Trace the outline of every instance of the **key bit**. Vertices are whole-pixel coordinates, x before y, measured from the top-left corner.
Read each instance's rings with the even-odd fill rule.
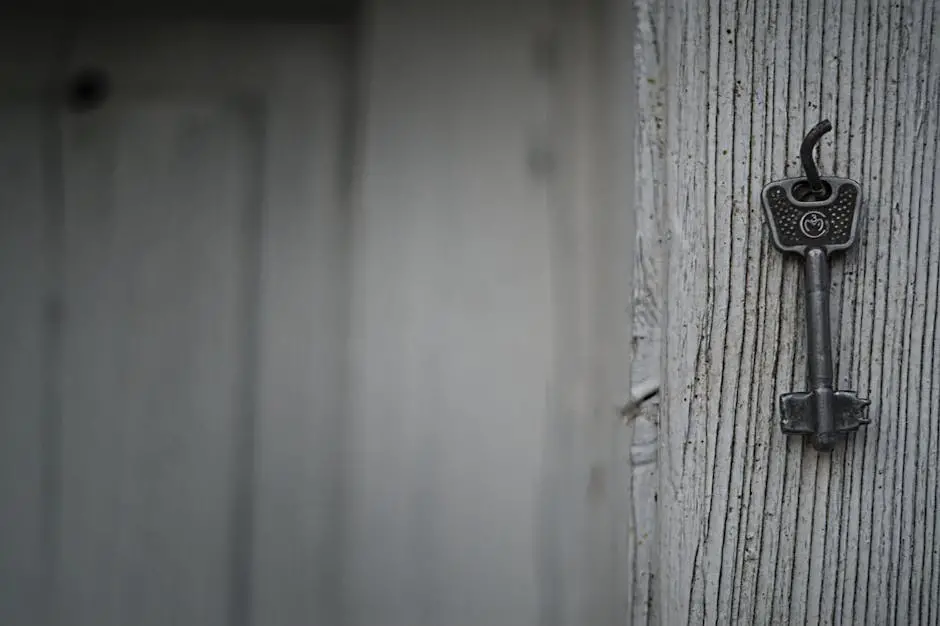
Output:
[[[829,302],[829,288],[830,282],[829,253],[849,248],[856,239],[861,193],[859,184],[851,179],[819,176],[812,154],[815,143],[832,128],[828,120],[819,124],[806,136],[800,153],[807,178],[793,178],[772,182],[763,188],[762,201],[774,245],[781,251],[801,254],[804,264],[804,293],[806,304],[806,320],[808,391],[785,394],[780,397],[781,429],[786,434],[809,436],[816,450],[831,450],[840,436],[871,422],[864,412],[870,401],[859,397],[854,391],[834,391]]]

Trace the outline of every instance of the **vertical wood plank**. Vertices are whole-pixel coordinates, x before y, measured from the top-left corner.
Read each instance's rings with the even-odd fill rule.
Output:
[[[47,203],[54,186],[49,179],[49,161],[46,149],[50,132],[48,117],[36,101],[0,104],[0,217],[0,532],[3,548],[0,552],[0,624],[40,623],[48,552],[46,548],[48,521],[47,481],[50,464],[48,444],[47,383],[52,370],[50,341],[54,336],[54,303],[49,297],[49,238],[50,214]]]
[[[940,86],[938,19],[933,4],[915,1],[845,3],[787,0],[772,4],[716,0],[703,5],[671,4],[660,26],[670,78],[666,136],[667,194],[660,213],[667,250],[666,380],[661,447],[661,599],[663,623],[929,623],[937,611],[935,539],[938,428],[932,418],[938,372],[935,338],[938,290],[935,162],[939,127],[936,100]],[[778,394],[802,388],[805,363],[798,261],[785,259],[768,245],[758,191],[766,181],[799,174],[798,149],[805,130],[826,116],[837,128],[821,145],[821,170],[860,180],[866,200],[859,245],[834,261],[832,291],[837,385],[872,398],[873,425],[825,456],[779,433]]]
[[[3,545],[0,555],[0,623],[19,624],[42,623],[48,616],[48,590],[53,577],[52,562],[57,504],[57,396],[56,373],[60,318],[58,245],[61,225],[56,155],[57,131],[44,91],[57,69],[57,44],[54,20],[3,19],[3,35],[0,39],[0,82],[4,85],[0,108],[0,318],[0,535]]]
[[[242,282],[226,315],[237,316],[235,332],[244,334],[240,349],[224,367],[241,377],[227,444],[232,461],[227,481],[226,518],[214,520],[225,539],[227,559],[216,589],[224,598],[223,618],[227,624],[293,625],[299,622],[338,623],[341,512],[342,442],[347,304],[347,172],[341,167],[351,152],[344,116],[347,112],[349,32],[339,27],[305,24],[173,22],[144,21],[91,22],[81,28],[72,66],[103,66],[110,74],[117,94],[141,94],[138,103],[188,107],[192,103],[216,104],[237,117],[239,128],[217,130],[236,136],[226,147],[218,136],[205,149],[238,151],[221,159],[248,172],[228,193],[246,203],[240,217],[240,246],[226,262],[228,271],[237,272]],[[215,170],[199,170],[211,186]],[[146,183],[159,196],[161,180]],[[145,184],[138,177],[127,185]],[[207,347],[196,343],[193,352]]]
[[[551,505],[539,510],[540,524],[554,529],[554,543],[542,539],[541,578],[552,583],[541,588],[544,623],[620,624],[630,619],[634,599],[627,591],[634,585],[635,528],[632,523],[635,498],[627,458],[632,428],[622,423],[623,407],[631,398],[633,279],[631,269],[636,231],[634,168],[636,145],[636,106],[633,54],[636,19],[633,7],[617,1],[560,3],[556,17],[557,69],[545,72],[552,86],[553,113],[549,130],[555,163],[549,194],[553,237],[551,252],[555,356],[552,390],[558,411],[548,416],[544,457],[543,502]],[[641,501],[645,515],[653,503]]]
[[[256,270],[246,266],[255,232],[246,230],[257,207],[257,140],[238,105],[165,103],[155,100],[109,102],[105,108],[82,115],[65,114],[66,321],[63,351],[61,555],[60,586],[63,618],[74,624],[227,624],[234,552],[239,546],[235,516],[244,514],[239,505],[245,415],[254,410],[245,371],[255,330],[246,316],[246,298],[253,298]]]
[[[353,230],[350,428],[347,434],[348,512],[346,605],[351,624],[527,623],[619,623],[630,610],[618,571],[627,515],[613,512],[629,494],[622,479],[629,473],[620,451],[619,409],[628,397],[630,261],[632,252],[632,124],[620,117],[630,83],[611,70],[612,93],[599,88],[598,57],[629,58],[623,48],[597,49],[598,2],[577,10],[544,3],[420,3],[375,3],[368,20],[361,176]]]
[[[654,389],[662,383],[663,275],[663,246],[659,222],[665,179],[664,165],[667,68],[663,65],[664,41],[657,29],[664,23],[666,4],[657,2],[637,2],[636,89],[638,96],[636,141],[637,145],[636,177],[639,182],[636,187],[636,241],[634,265],[633,360],[632,377],[634,389]],[[632,484],[633,544],[632,625],[658,623],[658,609],[656,605],[658,568],[657,546],[658,472],[657,455],[660,413],[660,399],[658,393],[628,415],[632,432],[631,462],[633,466]]]
[[[306,28],[295,31],[275,32],[268,49],[273,69],[265,106],[264,177],[259,375],[259,418],[256,428],[256,492],[252,571],[252,625],[291,626],[299,623],[340,624],[341,587],[342,477],[347,467],[342,456],[344,430],[349,298],[349,205],[351,90],[348,31]]]
[[[415,2],[378,4],[371,14],[361,190],[353,232],[354,257],[348,465],[347,610],[351,624],[535,623],[538,615],[536,520],[541,459],[537,451],[545,436],[543,418],[549,409],[551,340],[548,206],[545,186],[527,165],[531,135],[544,130],[548,98],[532,68],[531,43],[538,34],[538,2],[502,11],[491,2],[461,7]],[[535,169],[547,167],[544,149],[533,153]]]

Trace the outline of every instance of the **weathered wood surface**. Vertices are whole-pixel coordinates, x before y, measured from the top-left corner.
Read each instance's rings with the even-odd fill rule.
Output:
[[[663,91],[665,80],[662,63],[662,38],[658,36],[657,27],[664,20],[665,4],[658,2],[639,2],[636,9],[635,87],[638,99],[636,126],[636,242],[634,256],[634,275],[633,332],[634,358],[632,370],[634,390],[651,390],[661,386],[663,300],[662,243],[658,221],[659,209],[664,191],[664,135],[665,95]],[[660,400],[658,394],[636,407],[633,414],[627,415],[632,443],[630,456],[631,468],[632,517],[630,521],[632,586],[631,591],[631,622],[634,626],[658,622],[655,596],[657,568],[657,520],[658,472],[657,458]]]
[[[936,179],[940,74],[940,8],[927,1],[835,2],[715,0],[703,3],[671,2],[657,29],[669,74],[666,126],[666,193],[658,205],[666,248],[665,394],[661,436],[661,579],[659,605],[662,623],[829,623],[852,624],[936,623],[940,618],[940,554],[937,549],[940,355],[936,342],[940,248]],[[800,174],[796,156],[803,133],[822,118],[830,118],[836,128],[821,144],[821,170],[861,181],[865,199],[858,246],[834,262],[831,293],[837,385],[872,398],[872,424],[829,454],[819,454],[798,440],[780,434],[777,395],[805,386],[800,266],[771,249],[757,195],[768,180]]]

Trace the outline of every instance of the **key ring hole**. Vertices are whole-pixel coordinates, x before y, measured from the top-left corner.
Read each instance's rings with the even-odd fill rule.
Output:
[[[821,181],[822,187],[822,192],[817,195],[813,190],[808,180],[804,179],[794,184],[791,191],[794,199],[800,202],[817,202],[826,200],[832,196],[832,187],[827,181]]]

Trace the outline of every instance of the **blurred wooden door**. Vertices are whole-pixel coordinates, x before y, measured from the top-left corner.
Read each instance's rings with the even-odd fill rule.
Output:
[[[336,594],[337,455],[346,318],[343,184],[348,36],[338,27],[153,23],[87,23],[64,31],[39,25],[5,28],[2,76],[11,87],[0,101],[0,395],[0,530],[5,548],[0,559],[0,623],[12,625],[287,624],[297,616],[328,621]]]

